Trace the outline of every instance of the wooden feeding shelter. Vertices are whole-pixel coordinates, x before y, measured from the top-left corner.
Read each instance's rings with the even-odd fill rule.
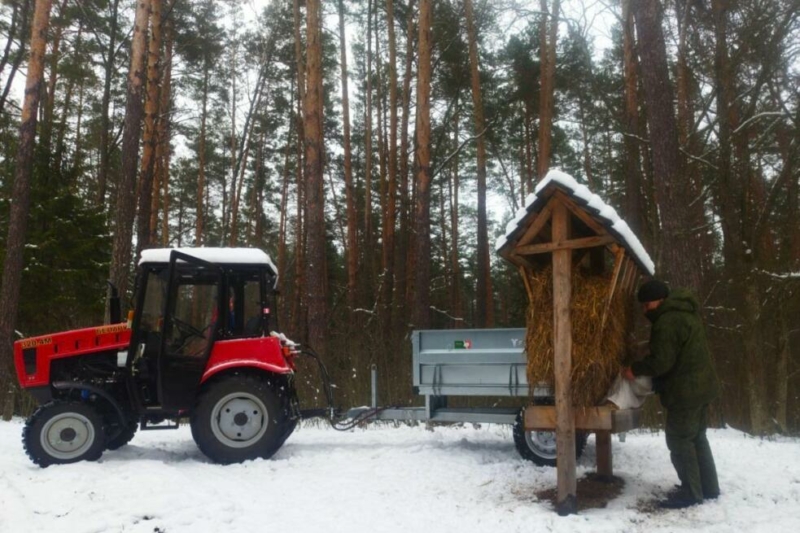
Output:
[[[532,405],[525,412],[525,430],[555,430],[557,443],[557,512],[564,515],[577,512],[576,485],[576,430],[596,433],[598,474],[610,477],[612,473],[611,434],[638,427],[639,409],[621,410],[602,404],[609,386],[618,373],[624,354],[632,307],[632,293],[642,275],[653,275],[655,266],[638,239],[613,209],[569,175],[553,169],[540,183],[507,227],[507,233],[496,244],[498,254],[519,268],[529,299],[527,351],[529,384],[543,382],[554,389],[555,406]]]

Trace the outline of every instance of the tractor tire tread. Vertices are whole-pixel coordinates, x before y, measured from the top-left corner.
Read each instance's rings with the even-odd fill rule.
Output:
[[[23,428],[22,437],[23,449],[33,463],[43,468],[56,464],[68,464],[83,461],[96,461],[101,457],[105,447],[105,434],[103,430],[102,417],[89,405],[82,402],[59,400],[53,400],[38,407],[31,416],[27,419]],[[62,460],[48,455],[41,447],[39,432],[53,410],[60,409],[69,405],[78,406],[73,408],[84,411],[82,415],[87,417],[94,427],[95,431],[95,441],[88,451],[81,456],[70,460]]]
[[[290,422],[286,417],[284,406],[286,402],[285,395],[270,379],[247,373],[234,373],[222,377],[207,384],[198,396],[195,406],[190,417],[192,435],[201,452],[216,463],[231,464],[259,458],[268,459],[278,450],[294,428],[288,429],[285,424]],[[229,447],[216,438],[212,431],[210,417],[216,403],[226,395],[238,391],[245,391],[258,397],[264,403],[269,416],[267,432],[255,443],[245,448],[237,448]]]

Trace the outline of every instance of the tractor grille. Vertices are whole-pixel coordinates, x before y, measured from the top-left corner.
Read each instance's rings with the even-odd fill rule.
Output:
[[[37,347],[32,347],[23,350],[23,360],[25,371],[27,375],[35,375],[37,368]]]

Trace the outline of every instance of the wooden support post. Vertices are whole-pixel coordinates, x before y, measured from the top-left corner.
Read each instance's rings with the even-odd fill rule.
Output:
[[[613,475],[613,465],[611,439],[611,431],[596,431],[596,456],[597,474],[603,478],[606,478],[610,479]]]
[[[571,390],[571,364],[572,342],[570,307],[571,301],[571,249],[562,249],[553,251],[554,347],[555,392],[557,456],[557,502],[556,509],[559,515],[564,516],[577,513],[576,480],[576,457],[574,419]],[[565,241],[570,237],[570,214],[563,202],[555,199],[552,222],[554,242]]]

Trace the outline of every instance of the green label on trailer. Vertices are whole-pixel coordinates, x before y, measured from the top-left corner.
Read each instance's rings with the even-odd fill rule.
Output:
[[[470,349],[472,348],[472,344],[470,340],[457,340],[455,341],[454,342],[454,349]]]

